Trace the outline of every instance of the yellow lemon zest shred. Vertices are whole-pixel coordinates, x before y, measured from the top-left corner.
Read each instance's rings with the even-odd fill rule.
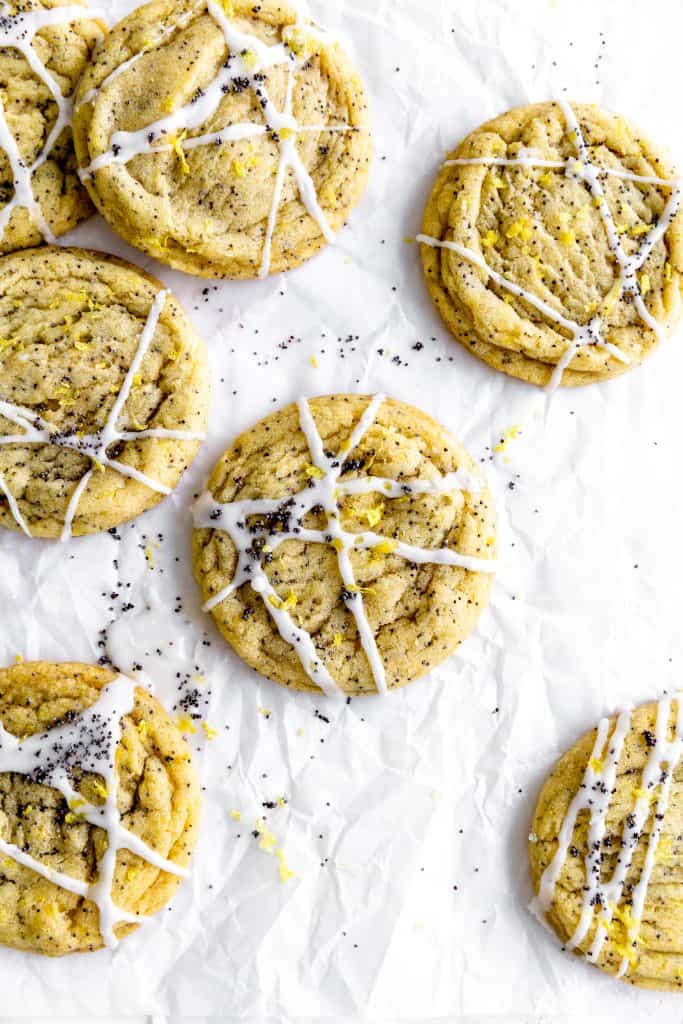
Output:
[[[180,716],[177,720],[177,727],[183,732],[192,735],[196,734],[197,729],[193,721],[189,716],[185,715],[186,716]]]
[[[185,155],[185,152],[182,146],[182,142],[186,136],[186,132],[184,129],[181,133],[173,135],[169,138],[169,142],[178,159],[180,162],[182,173],[189,176],[190,168]]]
[[[622,288],[621,281],[617,280],[605,297],[601,305],[602,312],[606,315],[610,313],[614,307],[615,304],[621,293]]]

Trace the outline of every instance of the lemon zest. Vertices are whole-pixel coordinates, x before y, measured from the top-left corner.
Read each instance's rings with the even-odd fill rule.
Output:
[[[186,716],[180,716],[177,720],[177,725],[180,731],[192,735],[196,734],[197,729],[193,721],[189,716],[185,715]]]
[[[500,453],[505,451],[510,441],[516,439],[519,435],[521,431],[520,425],[515,424],[503,432],[503,435],[500,442],[494,447],[493,452]]]
[[[379,524],[383,517],[385,509],[385,503],[381,501],[369,509],[361,510],[356,513],[356,517],[365,519],[367,522],[369,527],[372,529]]]
[[[184,129],[181,133],[173,135],[169,138],[169,142],[180,163],[182,172],[185,176],[190,174],[190,168],[186,158],[185,152],[182,146],[182,142],[186,136],[186,132]]]
[[[614,282],[612,287],[603,300],[601,306],[602,311],[604,315],[608,315],[612,310],[621,293],[622,287],[621,281],[618,280]]]
[[[256,820],[255,827],[259,834],[259,841],[258,845],[261,850],[268,853],[275,853],[277,839],[268,829],[265,822],[261,819]]]
[[[532,237],[533,231],[533,227],[532,223],[528,217],[522,217],[513,222],[507,229],[505,234],[508,239],[513,239],[518,237],[524,241],[528,241]]]
[[[106,785],[98,780],[93,780],[92,787],[95,793],[103,799],[107,799],[108,791]]]
[[[286,862],[284,849],[278,847],[276,854],[278,861],[279,874],[281,882],[285,883],[295,876],[294,871],[289,868]]]

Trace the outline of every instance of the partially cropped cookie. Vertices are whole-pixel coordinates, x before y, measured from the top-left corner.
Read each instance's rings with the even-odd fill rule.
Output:
[[[98,667],[81,664],[34,662],[0,670],[0,943],[20,949],[55,956],[112,946],[169,901],[186,871],[197,837],[200,806],[199,787],[190,752],[177,726],[154,697],[127,678]]]
[[[173,489],[197,452],[208,419],[209,383],[205,349],[177,301],[158,281],[125,262],[95,252],[45,247],[0,258],[0,524],[36,537],[65,539],[112,528],[150,508]]]
[[[344,394],[305,400],[271,415],[240,436],[217,465],[195,510],[194,563],[206,610],[211,610],[221,633],[248,664],[276,682],[302,690],[322,690],[330,696],[383,693],[419,677],[446,659],[473,629],[488,600],[494,563],[496,527],[492,498],[476,466],[461,444],[425,413],[392,399]]]
[[[53,241],[93,213],[92,205],[78,177],[71,128],[73,91],[106,27],[80,0],[16,0],[0,3],[0,253]]]
[[[680,900],[683,871],[683,695],[678,695],[606,718],[562,757],[542,790],[535,813],[529,845],[532,878],[536,896],[532,910],[557,933],[563,945],[610,974],[643,988],[677,991],[683,989],[683,905]]]
[[[620,117],[590,105],[555,102],[515,108],[472,132],[446,159],[430,197],[423,221],[422,260],[430,293],[450,332],[471,352],[495,368],[520,379],[550,388],[591,383],[616,376],[640,364],[673,330],[680,319],[683,282],[683,215],[680,211],[681,186],[666,155]]]
[[[365,94],[357,72],[336,42],[301,15],[297,5],[285,0],[155,0],[135,10],[111,31],[79,85],[73,130],[82,178],[100,212],[127,241],[172,267],[205,277],[251,278],[288,270],[304,262],[334,237],[365,190],[371,152]]]

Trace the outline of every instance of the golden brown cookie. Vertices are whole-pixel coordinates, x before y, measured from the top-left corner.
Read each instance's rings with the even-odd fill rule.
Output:
[[[65,539],[111,528],[151,508],[176,485],[199,448],[208,417],[209,385],[205,350],[179,304],[158,281],[125,262],[95,252],[44,247],[0,258],[0,524],[34,536]]]
[[[608,379],[638,365],[675,327],[680,318],[683,275],[683,216],[680,211],[681,188],[666,157],[623,119],[592,105],[559,103],[536,104],[513,109],[471,133],[447,158],[428,201],[421,234],[423,266],[431,295],[450,332],[475,355],[505,373],[542,386],[576,385]]]
[[[78,178],[71,128],[72,111],[71,98],[77,83],[106,27],[102,21],[90,14],[86,5],[78,0],[14,0],[0,3],[0,253],[53,241],[92,214],[93,209],[85,189]]]
[[[683,876],[683,699],[678,695],[603,719],[596,730],[586,735],[560,760],[542,790],[535,813],[529,845],[532,878],[535,892],[534,911],[553,928],[564,945],[605,971],[639,987],[675,991],[683,989],[683,905],[680,899]]]
[[[185,872],[197,838],[200,804],[198,781],[187,746],[179,730],[159,703],[131,680],[99,667],[80,664],[36,662],[0,669],[0,944],[55,956],[112,946],[137,927],[137,921],[160,910],[171,898]]]
[[[391,399],[344,394],[305,400],[274,413],[240,436],[217,464],[195,512],[194,565],[205,603],[226,639],[249,665],[281,684],[304,690],[321,689],[329,695],[383,693],[421,676],[447,658],[472,630],[488,600],[494,566],[496,519],[491,496],[473,461],[461,445],[426,413]]]
[[[155,0],[135,10],[111,31],[79,85],[73,131],[82,177],[102,215],[127,241],[172,267],[205,277],[253,278],[290,269],[310,258],[341,228],[366,187],[371,151],[365,95],[359,76],[337,43],[301,15],[290,0]]]

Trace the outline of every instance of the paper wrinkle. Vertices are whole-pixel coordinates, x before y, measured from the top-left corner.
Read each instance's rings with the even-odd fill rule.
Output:
[[[167,909],[122,943],[118,951],[54,961],[6,950],[0,955],[0,983],[6,1015],[156,1014],[159,1022],[185,1016],[284,1021],[454,1018],[470,1015],[627,1015],[635,1022],[655,1013],[660,1024],[679,1022],[680,1001],[620,985],[565,954],[528,912],[527,839],[538,789],[559,756],[601,717],[627,702],[641,703],[678,684],[683,655],[676,566],[683,563],[683,490],[678,472],[683,431],[679,413],[683,355],[680,334],[641,368],[615,382],[557,394],[548,408],[543,393],[494,372],[452,341],[426,295],[414,238],[440,161],[470,129],[515,104],[561,96],[601,103],[630,117],[682,157],[683,139],[676,104],[683,11],[664,0],[652,0],[647,13],[659,29],[657,46],[643,49],[621,2],[595,0],[586,18],[570,0],[459,0],[383,2],[311,0],[313,16],[343,38],[369,87],[376,154],[368,194],[334,245],[297,272],[260,283],[199,281],[171,271],[127,247],[97,218],[73,233],[68,241],[118,253],[157,275],[182,301],[209,349],[214,389],[209,437],[177,491],[153,511],[117,532],[58,545],[1,533],[2,626],[0,664],[16,657],[95,661],[107,653],[171,707],[178,701],[177,673],[204,676],[202,716],[219,734],[210,742],[200,727],[192,737],[204,789],[203,823],[193,873]],[[215,462],[240,431],[296,398],[345,391],[380,391],[423,408],[461,438],[490,479],[500,516],[500,572],[476,632],[428,678],[392,695],[333,706],[321,695],[295,694],[262,679],[231,652],[202,608],[190,564],[191,506]],[[277,857],[260,849],[250,834],[263,817],[297,877],[281,883]],[[112,23],[134,6],[133,0],[111,0],[107,13]],[[503,432],[515,424],[522,433],[492,456]],[[656,104],[643,81],[658,81]],[[143,554],[153,544],[154,569]]]

